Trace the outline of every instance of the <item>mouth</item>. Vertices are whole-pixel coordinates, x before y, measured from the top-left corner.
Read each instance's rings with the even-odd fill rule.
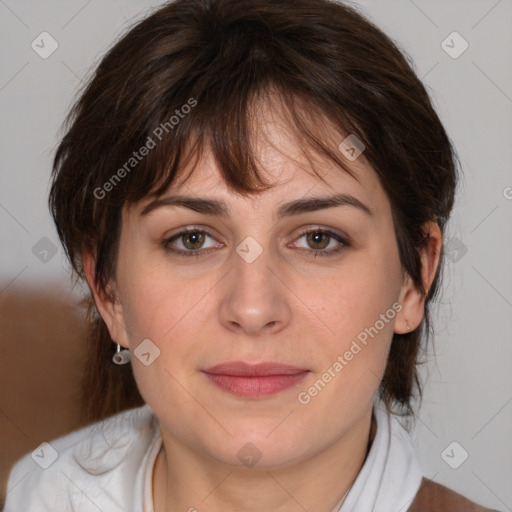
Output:
[[[230,362],[220,364],[202,371],[210,381],[222,390],[234,395],[249,398],[257,398],[270,396],[281,392],[293,386],[303,379],[310,371],[306,369],[272,362],[268,363],[250,364],[242,362]]]

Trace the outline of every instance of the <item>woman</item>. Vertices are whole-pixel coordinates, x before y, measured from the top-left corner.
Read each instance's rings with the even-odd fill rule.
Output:
[[[90,289],[90,349],[84,384],[84,422],[95,422],[41,447],[40,453],[22,458],[11,472],[5,510],[202,511],[290,511],[300,510],[357,512],[488,510],[423,477],[410,438],[397,417],[414,415],[414,397],[421,392],[416,367],[418,352],[429,333],[429,303],[437,292],[442,263],[443,232],[453,205],[457,176],[455,153],[424,88],[392,41],[352,8],[325,0],[179,0],[169,3],[131,29],[106,55],[68,117],[68,130],[56,152],[50,202],[59,235],[78,278],[85,279]]]

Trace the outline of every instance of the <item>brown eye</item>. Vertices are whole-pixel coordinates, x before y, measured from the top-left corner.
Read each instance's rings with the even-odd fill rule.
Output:
[[[335,233],[327,230],[318,229],[315,229],[304,232],[296,240],[305,239],[307,247],[301,246],[294,242],[295,246],[305,250],[308,255],[314,257],[335,255],[351,245],[346,239]]]
[[[205,233],[198,231],[191,231],[184,234],[180,235],[184,246],[188,249],[192,250],[196,249],[200,249],[204,242],[205,238]]]
[[[210,250],[223,245],[218,243],[216,246],[215,239],[208,232],[198,229],[186,229],[169,238],[162,241],[162,245],[167,252],[179,255],[180,256],[189,256],[196,257],[203,256],[210,252]],[[205,247],[206,238],[209,238],[213,241]]]
[[[310,247],[321,250],[325,249],[328,245],[331,237],[324,232],[318,231],[316,232],[310,232],[306,234],[306,238],[308,243]]]

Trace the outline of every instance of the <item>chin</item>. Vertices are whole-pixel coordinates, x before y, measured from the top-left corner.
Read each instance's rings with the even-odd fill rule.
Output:
[[[302,441],[294,438],[292,433],[284,430],[278,435],[274,433],[267,437],[269,430],[265,429],[256,435],[253,428],[251,435],[239,433],[232,438],[219,451],[219,443],[205,448],[212,457],[219,461],[229,465],[234,466],[266,470],[282,468],[296,464],[298,459],[307,458],[307,454],[297,449],[298,446],[305,446]],[[312,446],[309,441],[306,449],[311,450]]]

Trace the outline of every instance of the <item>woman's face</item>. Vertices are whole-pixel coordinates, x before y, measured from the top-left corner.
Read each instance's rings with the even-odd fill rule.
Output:
[[[238,465],[252,458],[260,467],[285,466],[319,454],[352,430],[367,415],[384,372],[393,332],[405,332],[407,322],[413,330],[422,318],[406,305],[418,300],[407,280],[403,280],[389,201],[378,179],[362,155],[349,164],[358,180],[319,157],[313,163],[326,182],[314,175],[296,140],[275,115],[262,117],[258,149],[259,160],[275,185],[271,190],[249,197],[239,196],[226,186],[210,153],[206,153],[185,185],[177,183],[152,206],[149,199],[123,210],[116,282],[118,302],[112,310],[100,307],[113,339],[131,350],[134,374],[142,396],[155,412],[167,439],[218,461]],[[297,367],[295,377],[269,377],[270,369],[265,377],[211,377],[204,371],[226,362],[273,363]],[[225,216],[211,209],[165,204],[172,195],[216,202],[226,210]],[[302,208],[303,201],[343,195],[339,206]],[[184,229],[191,229],[195,232],[180,236]],[[298,207],[284,207],[298,201]]]

